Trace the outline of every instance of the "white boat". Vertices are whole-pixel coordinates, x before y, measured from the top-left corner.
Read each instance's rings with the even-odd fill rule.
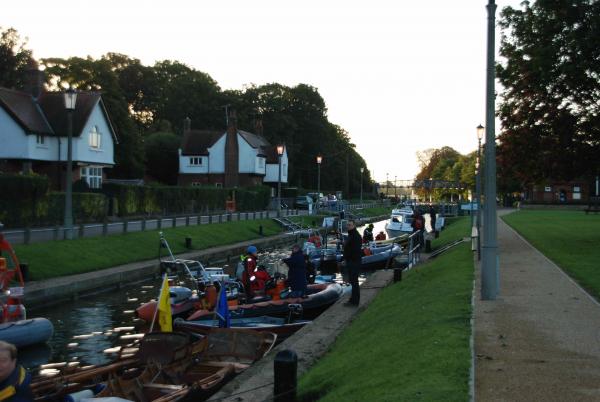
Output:
[[[411,208],[401,208],[392,210],[391,216],[385,227],[390,237],[398,235],[404,233],[410,233],[413,231],[412,226],[412,219],[414,213]]]

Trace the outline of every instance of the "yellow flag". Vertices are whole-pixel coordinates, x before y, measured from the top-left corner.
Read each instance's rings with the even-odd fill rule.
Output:
[[[172,317],[170,301],[169,292],[169,288],[168,279],[165,274],[162,286],[158,303],[158,321],[162,332],[173,332],[172,323]]]

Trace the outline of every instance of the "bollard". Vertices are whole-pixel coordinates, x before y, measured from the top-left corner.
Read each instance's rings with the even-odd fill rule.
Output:
[[[185,219],[185,224],[186,228],[188,226],[190,226],[190,217],[188,214]]]
[[[108,232],[108,220],[105,218],[104,217],[102,228],[102,234],[103,236],[107,236]]]
[[[432,240],[429,239],[425,240],[425,251],[426,253],[430,253],[431,251],[431,241]]]
[[[161,216],[157,218],[157,230],[160,230],[162,227],[162,216]]]
[[[436,239],[439,238],[439,231],[435,230],[435,237]]]
[[[393,274],[393,281],[394,283],[402,281],[402,268],[395,268]]]
[[[146,217],[142,218],[141,223],[141,231],[145,231],[146,229],[146,218],[144,218]]]
[[[19,265],[23,281],[28,281],[29,279],[29,265],[26,263],[20,263]]]
[[[24,244],[26,244],[26,245],[30,244],[31,238],[31,228],[28,226],[27,226],[24,232]]]
[[[291,402],[296,401],[297,373],[297,356],[295,352],[291,350],[284,350],[277,353],[274,360],[274,402]]]
[[[263,226],[261,225],[259,225],[258,230],[259,235],[262,236],[263,236]]]
[[[192,247],[192,238],[190,237],[186,237],[185,240],[185,246],[187,249],[191,249]]]
[[[123,234],[127,234],[128,230],[128,221],[129,220],[125,219],[123,221]]]
[[[80,223],[79,228],[79,232],[78,236],[79,238],[83,238],[84,236],[85,231],[85,227],[83,223]]]

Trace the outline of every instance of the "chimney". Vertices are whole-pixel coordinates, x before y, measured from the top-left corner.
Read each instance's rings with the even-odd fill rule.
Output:
[[[263,136],[263,126],[262,117],[260,116],[258,116],[255,121],[255,133],[260,136]]]
[[[25,71],[25,86],[24,91],[32,95],[36,99],[40,96],[43,91],[44,79],[45,75],[43,71],[40,71],[37,62],[31,58]]]
[[[228,130],[231,127],[235,130],[237,131],[237,116],[236,111],[233,107],[228,110],[227,122],[227,126]]]
[[[237,118],[235,109],[228,109],[228,125],[226,133],[225,152],[225,173],[224,186],[228,188],[233,188],[238,186],[239,180],[239,154],[237,136],[238,131],[237,128]]]
[[[188,117],[187,116],[184,120],[183,127],[183,132],[185,133],[190,131],[191,129],[191,119]]]

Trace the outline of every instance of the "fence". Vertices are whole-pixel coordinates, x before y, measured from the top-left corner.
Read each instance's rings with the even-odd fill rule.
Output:
[[[73,226],[73,238],[85,238],[115,234],[120,234],[150,230],[156,230],[186,226],[249,220],[265,219],[277,217],[278,211],[256,211],[254,212],[220,213],[209,215],[192,215],[161,217],[150,219],[140,219],[130,220],[124,219],[117,222],[109,222],[90,224],[79,224]],[[27,244],[35,242],[52,241],[64,239],[66,230],[64,226],[57,225],[53,227],[31,228],[3,231],[5,238],[13,244]],[[282,216],[306,215],[307,211],[286,209],[281,211]]]

